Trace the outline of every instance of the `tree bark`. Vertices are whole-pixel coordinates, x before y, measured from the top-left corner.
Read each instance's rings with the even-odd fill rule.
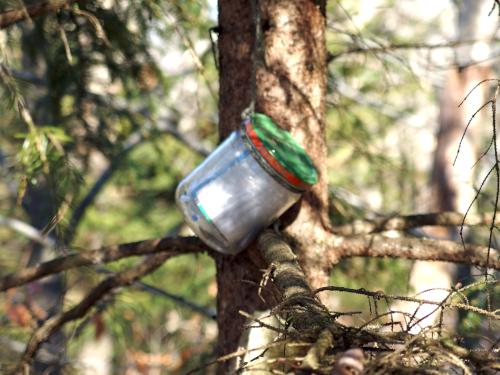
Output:
[[[280,0],[219,0],[220,105],[219,110],[221,140],[241,125],[241,113],[255,100],[255,109],[268,115],[278,124],[289,131],[303,145],[307,145],[307,150],[319,172],[319,183],[296,205],[285,215],[286,234],[293,242],[312,288],[325,284],[327,279],[324,262],[321,258],[322,244],[327,232],[327,212],[326,148],[324,136],[324,117],[326,82],[325,16],[325,1],[300,0],[296,1]],[[268,307],[273,304],[272,292],[265,294],[265,303],[259,298],[257,292],[265,262],[253,247],[242,253],[231,257],[218,255],[216,260],[217,270],[218,294],[217,300],[219,333],[218,354],[223,355],[236,351],[245,320],[237,311],[243,310],[249,313]],[[260,38],[255,42],[255,19],[260,19]],[[225,362],[219,369],[219,373],[227,373],[234,363]]]

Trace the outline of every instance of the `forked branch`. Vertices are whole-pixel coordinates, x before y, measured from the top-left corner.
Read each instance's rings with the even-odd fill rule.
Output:
[[[21,358],[19,365],[13,374],[23,374],[29,372],[29,367],[42,343],[49,339],[51,335],[68,322],[84,317],[89,310],[100,300],[106,295],[120,287],[130,285],[135,281],[152,272],[162,265],[173,254],[164,252],[149,256],[136,266],[116,274],[107,278],[101,282],[86,295],[77,305],[70,309],[57,314],[48,319],[35,331],[31,337]]]
[[[4,291],[11,288],[16,287],[41,278],[73,268],[85,266],[99,265],[116,261],[127,257],[144,255],[156,253],[164,253],[171,257],[178,255],[206,251],[209,249],[197,237],[182,237],[155,239],[110,246],[90,251],[84,251],[63,256],[35,266],[25,268],[10,274],[0,279],[0,291]]]
[[[399,238],[390,238],[380,235],[364,235],[349,237],[332,237],[329,242],[329,250],[325,255],[325,259],[331,265],[337,264],[341,259],[355,256],[370,257],[388,257],[421,260],[445,261],[485,267],[487,263],[489,268],[500,269],[500,263],[497,250],[492,249],[488,263],[488,248],[484,246],[466,244],[465,246],[452,241],[405,237]],[[100,249],[69,254],[35,266],[25,268],[0,278],[0,291],[4,291],[42,278],[46,276],[77,267],[98,265],[113,262],[127,257],[138,256],[162,252],[166,252],[172,256],[185,254],[211,251],[202,241],[195,237],[169,237],[161,239],[155,239],[104,247]]]
[[[441,332],[440,327],[428,329],[415,336],[406,331],[399,332],[384,330],[385,324],[377,326],[370,323],[393,313],[378,314],[374,319],[358,327],[347,327],[335,321],[335,313],[330,312],[316,299],[307,282],[303,271],[289,245],[276,233],[267,230],[259,237],[258,246],[263,256],[272,270],[272,280],[282,292],[282,302],[272,310],[272,314],[284,315],[292,330],[293,335],[279,335],[276,340],[285,340],[291,345],[309,343],[308,352],[292,358],[279,357],[290,369],[300,368],[308,373],[312,370],[318,373],[349,373],[344,371],[342,359],[356,353],[356,361],[349,360],[349,367],[352,371],[354,361],[359,367],[359,371],[354,373],[363,373],[363,362],[371,369],[366,369],[366,373],[414,373],[420,365],[420,360],[429,360],[427,368],[436,373],[440,368],[454,366],[464,369],[464,373],[471,373],[471,368],[481,371],[486,368],[491,368],[496,361],[496,354],[487,351],[479,353],[469,351],[453,343]],[[462,308],[499,320],[497,312],[486,311],[461,303],[449,302],[448,298],[437,304],[437,308]],[[368,238],[372,238],[372,247],[376,248],[382,246],[382,251],[387,253],[382,241],[390,242],[388,247],[395,246],[394,240],[377,236],[366,236],[355,238],[364,246],[359,246],[358,250],[369,245]],[[250,371],[264,363],[276,363],[276,359],[272,354],[254,363],[248,362],[244,367]],[[362,294],[374,299],[384,298],[383,294],[363,290]],[[347,292],[362,292],[340,287],[326,287],[318,290],[333,290]],[[408,297],[406,300],[420,304],[436,302]],[[347,252],[347,247],[337,244],[336,250]],[[365,255],[360,251],[351,251],[351,255]],[[369,362],[365,362],[363,352],[371,357]],[[453,243],[456,251],[461,248],[460,244]],[[352,238],[346,239],[346,243],[353,245]],[[407,244],[408,252],[412,248]],[[384,371],[372,371],[376,369]]]

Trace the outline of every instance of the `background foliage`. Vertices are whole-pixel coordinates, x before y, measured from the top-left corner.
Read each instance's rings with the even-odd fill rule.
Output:
[[[181,178],[201,161],[204,153],[214,147],[217,139],[217,58],[209,29],[217,24],[214,1],[86,0],[53,14],[35,18],[0,31],[0,219],[13,218],[33,224],[33,213],[28,212],[33,191],[44,189],[51,213],[37,219],[43,223],[38,229],[55,240],[58,253],[185,232],[181,217],[174,204],[174,191]],[[372,1],[329,1],[327,41],[330,54],[327,123],[329,180],[331,184],[332,221],[341,224],[361,217],[428,211],[430,169],[437,121],[437,89],[443,84],[444,70],[452,63],[453,49],[394,49],[363,51],[384,46],[449,40],[455,12],[452,2],[440,1],[432,11],[412,8],[392,0]],[[115,373],[147,373],[141,359],[148,354],[162,354],[158,367],[165,373],[181,373],[212,357],[216,328],[214,320],[195,311],[164,293],[175,294],[212,312],[216,290],[213,264],[206,256],[183,256],[170,261],[143,281],[161,291],[135,285],[106,299],[91,318],[68,327],[70,365],[78,367],[77,357],[87,341],[105,334],[111,337]],[[337,267],[331,277],[333,285],[379,289],[396,294],[407,294],[411,261],[352,259]],[[33,311],[23,311],[20,306],[28,297],[21,291],[14,291],[0,302],[0,339],[13,343],[26,340],[36,320]],[[5,274],[27,263],[31,249],[28,238],[6,226],[0,226],[0,274]],[[80,269],[65,273],[66,294],[63,305],[70,306],[107,271],[122,267],[122,261],[105,270]],[[367,298],[344,295],[338,302],[339,310],[367,310]],[[110,176],[80,217],[74,218],[97,180]],[[18,353],[0,344],[0,363],[12,363]],[[486,186],[479,207],[487,212],[493,186]],[[0,2],[0,12],[19,7],[17,2]],[[470,331],[480,323],[476,320],[464,320],[463,329]],[[481,240],[488,231],[472,233]]]

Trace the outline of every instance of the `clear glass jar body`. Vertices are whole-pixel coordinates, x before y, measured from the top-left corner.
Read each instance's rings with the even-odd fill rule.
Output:
[[[300,198],[300,192],[287,187],[271,174],[272,171],[245,140],[241,131],[235,131],[195,169],[181,181],[176,192],[176,201],[184,216],[186,222],[195,233],[212,248],[224,253],[235,254],[249,245],[256,235],[272,223]]]

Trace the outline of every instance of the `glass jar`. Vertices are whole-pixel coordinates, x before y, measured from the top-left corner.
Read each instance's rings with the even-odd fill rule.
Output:
[[[317,173],[310,158],[304,150],[292,137],[290,133],[278,127],[268,116],[256,113],[243,123],[239,130],[235,131],[210,154],[202,163],[180,182],[176,192],[176,201],[183,214],[187,224],[209,246],[224,253],[234,254],[246,248],[256,236],[280,216],[300,198],[301,194],[317,182]]]

